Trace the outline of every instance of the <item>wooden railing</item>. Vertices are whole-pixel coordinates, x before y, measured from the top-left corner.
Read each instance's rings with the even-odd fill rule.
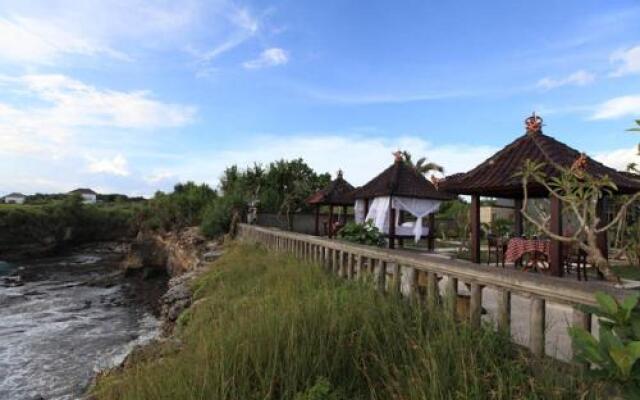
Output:
[[[528,347],[535,356],[545,355],[546,310],[548,303],[558,303],[573,307],[571,324],[591,330],[591,314],[582,311],[579,305],[596,305],[595,292],[604,291],[618,298],[624,297],[625,292],[603,282],[591,281],[587,282],[511,270],[403,250],[391,250],[323,238],[252,225],[240,224],[238,230],[239,239],[261,243],[271,250],[289,253],[301,259],[320,264],[342,277],[349,279],[361,278],[367,274],[373,274],[376,287],[380,292],[395,291],[409,298],[425,302],[431,307],[441,303],[451,315],[456,316],[459,282],[466,284],[470,293],[467,319],[474,326],[480,326],[482,313],[483,289],[490,286],[497,291],[497,327],[509,333],[511,329],[511,301],[512,293],[531,298],[529,317]],[[437,281],[445,277],[445,288],[442,292]],[[419,284],[426,281],[426,285]]]

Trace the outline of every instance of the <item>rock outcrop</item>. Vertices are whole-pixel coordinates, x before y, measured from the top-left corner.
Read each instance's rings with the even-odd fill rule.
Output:
[[[123,268],[129,272],[145,269],[163,269],[172,277],[198,268],[204,259],[203,255],[207,254],[208,246],[212,246],[212,242],[208,242],[196,226],[178,231],[163,234],[153,233],[139,233],[135,241],[131,243],[130,251],[123,264]]]
[[[165,272],[171,276],[168,285],[168,289],[161,299],[161,308],[162,332],[165,336],[171,333],[180,314],[190,306],[192,301],[191,282],[205,270],[204,265],[214,261],[222,254],[219,243],[215,241],[208,241],[200,233],[198,228],[192,227],[178,231],[162,234],[146,234],[140,233],[136,239],[130,246],[130,250],[122,265],[126,273],[135,273],[141,271],[147,275],[152,271],[160,271]]]

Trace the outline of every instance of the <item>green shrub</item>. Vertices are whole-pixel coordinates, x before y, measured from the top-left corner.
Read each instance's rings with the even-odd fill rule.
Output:
[[[203,234],[210,238],[222,235],[228,232],[234,212],[242,214],[246,205],[241,196],[230,194],[219,198],[209,204],[204,211],[200,227]]]
[[[347,223],[338,233],[339,238],[352,242],[368,245],[379,246],[383,246],[385,242],[383,235],[377,227],[373,225],[373,221],[369,220],[362,224],[353,222]]]
[[[604,385],[606,389],[630,399],[640,399],[640,313],[637,309],[639,298],[637,294],[629,296],[624,301],[620,302],[608,294],[600,292],[595,295],[600,307],[594,308],[588,308],[584,310],[598,316],[600,327],[598,339],[582,328],[576,327],[569,328],[569,332],[572,339],[577,362],[594,364],[596,368],[587,371],[594,385]]]

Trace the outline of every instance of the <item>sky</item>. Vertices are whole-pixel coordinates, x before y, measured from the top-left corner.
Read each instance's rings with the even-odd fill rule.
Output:
[[[443,165],[447,174],[468,170],[524,133],[523,120],[534,111],[544,118],[544,132],[618,169],[637,159],[635,147],[640,138],[626,131],[640,115],[640,2],[636,1],[457,1],[276,1],[186,0],[182,1],[88,0],[0,1],[0,193],[62,192],[86,186],[100,192],[150,196],[157,190],[170,191],[176,182],[189,180],[216,185],[225,167],[301,157],[320,173],[344,170],[345,178],[356,186],[365,183],[393,161],[392,152],[400,148]]]

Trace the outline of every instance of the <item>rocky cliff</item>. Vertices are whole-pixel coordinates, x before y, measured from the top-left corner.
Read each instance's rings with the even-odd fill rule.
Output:
[[[161,234],[157,233],[139,233],[137,239],[130,244],[130,250],[123,263],[123,267],[126,273],[130,274],[141,273],[146,274],[167,273],[172,277],[169,282],[167,291],[161,299],[161,316],[163,324],[163,334],[170,334],[177,319],[182,312],[191,305],[192,297],[191,282],[205,270],[205,266],[219,257],[221,250],[220,242],[214,241],[209,241],[202,235],[196,226],[178,231]]]

